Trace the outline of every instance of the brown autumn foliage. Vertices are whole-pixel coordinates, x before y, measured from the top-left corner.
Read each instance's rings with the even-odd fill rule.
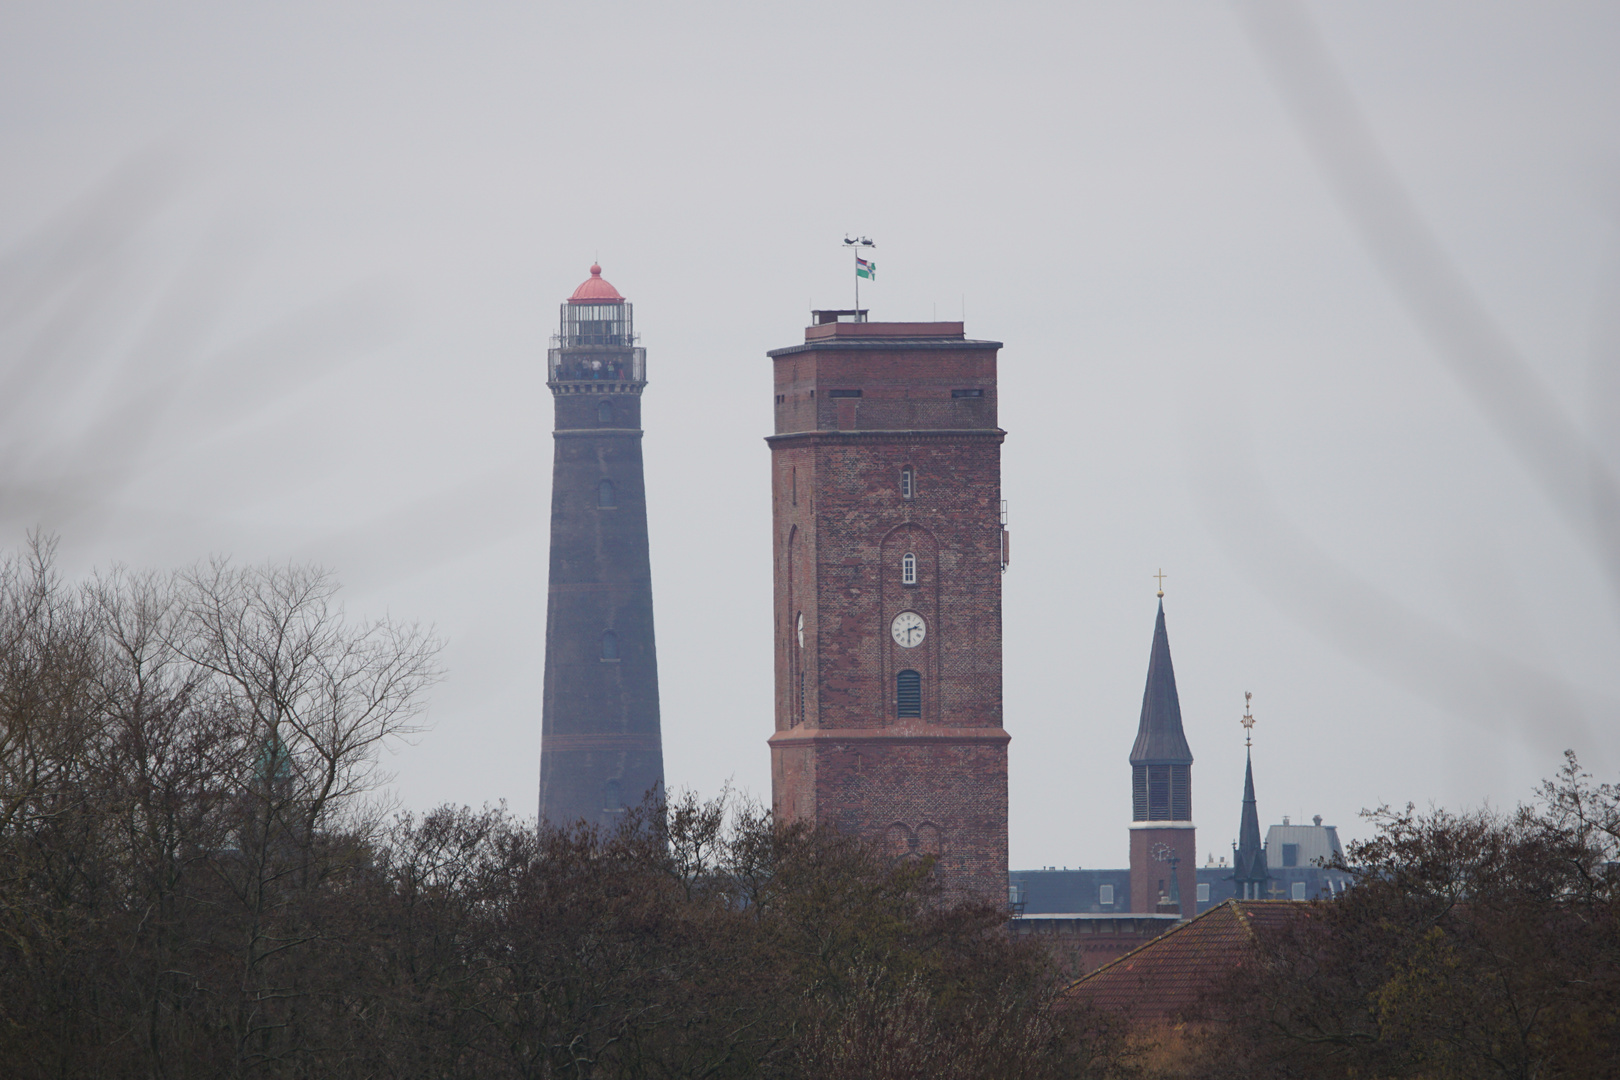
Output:
[[[300,566],[239,569],[219,562],[177,575],[110,574],[72,586],[53,573],[48,542],[0,566],[0,1074],[9,1078],[376,1077],[405,1078],[842,1077],[856,1079],[1103,1076],[1116,1071],[1115,1039],[1083,1014],[1057,1008],[1059,985],[1044,955],[1010,941],[995,908],[944,904],[926,863],[895,863],[845,836],[778,825],[763,810],[731,798],[644,804],[611,833],[537,828],[498,809],[454,809],[383,821],[372,802],[378,748],[408,730],[436,673],[436,642],[411,626],[345,621],[329,576]]]
[[[1289,929],[1261,935],[1257,961],[1214,987],[1194,1025],[1193,1053],[1168,1074],[1205,1078],[1377,1077],[1432,1080],[1598,1078],[1620,1073],[1620,788],[1594,783],[1571,753],[1560,776],[1545,785],[1537,801],[1512,813],[1378,810],[1376,838],[1350,847],[1346,859],[1357,883],[1338,900],[1319,902]]]

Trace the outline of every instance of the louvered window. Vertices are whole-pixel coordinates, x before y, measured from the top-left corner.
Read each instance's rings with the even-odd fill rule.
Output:
[[[896,677],[896,696],[897,716],[903,718],[921,718],[921,676],[917,671],[908,669],[898,673]]]
[[[1183,764],[1138,764],[1133,767],[1133,820],[1168,820],[1191,821],[1190,798],[1190,766]]]
[[[1149,820],[1170,820],[1170,811],[1171,765],[1148,765],[1148,800]]]

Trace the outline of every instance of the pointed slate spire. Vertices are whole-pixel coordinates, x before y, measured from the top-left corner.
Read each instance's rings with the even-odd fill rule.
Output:
[[[1193,758],[1183,730],[1179,701],[1168,641],[1162,600],[1160,599],[1138,734],[1129,759],[1131,763],[1190,764]]]
[[[1265,896],[1264,883],[1269,880],[1266,853],[1262,846],[1252,770],[1252,757],[1246,752],[1247,762],[1239,840],[1234,852],[1234,881],[1238,883],[1238,891],[1242,899],[1257,899]]]

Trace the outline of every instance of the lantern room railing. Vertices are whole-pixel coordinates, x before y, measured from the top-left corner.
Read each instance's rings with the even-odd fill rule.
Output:
[[[645,349],[604,346],[579,346],[566,348],[554,347],[548,350],[548,382],[645,382]]]

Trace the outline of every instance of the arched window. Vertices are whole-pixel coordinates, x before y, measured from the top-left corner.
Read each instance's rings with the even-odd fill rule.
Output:
[[[896,702],[897,716],[901,718],[921,718],[921,677],[919,672],[909,669],[898,672],[896,678]]]
[[[602,635],[601,650],[601,659],[606,660],[617,660],[619,656],[615,631],[605,630]]]
[[[914,553],[906,552],[901,559],[902,583],[906,585],[915,585],[917,581],[917,561]]]
[[[616,497],[613,483],[609,480],[603,479],[598,486],[598,508],[616,508]]]
[[[900,491],[902,498],[908,500],[913,498],[915,485],[914,471],[909,466],[902,469],[900,476]]]
[[[614,420],[614,411],[612,403],[606,400],[598,402],[597,409],[597,421],[600,426],[611,426]]]

